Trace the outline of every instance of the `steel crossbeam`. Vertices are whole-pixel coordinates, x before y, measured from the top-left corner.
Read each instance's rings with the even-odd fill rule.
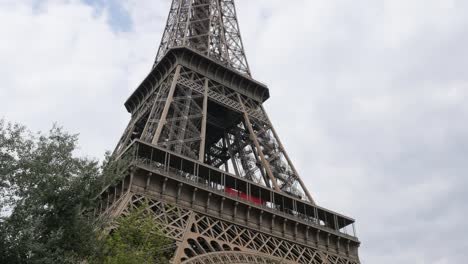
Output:
[[[153,69],[124,105],[133,116],[114,150],[114,158],[133,157],[128,175],[118,185],[112,186],[102,193],[100,203],[96,211],[103,217],[115,218],[124,216],[142,205],[147,205],[146,211],[161,228],[162,232],[175,243],[171,263],[202,264],[239,263],[359,264],[358,249],[360,242],[355,236],[354,220],[317,206],[288,155],[263,106],[270,95],[267,87],[252,78],[243,46],[233,0],[173,0]],[[353,229],[350,235],[347,230],[351,225]]]

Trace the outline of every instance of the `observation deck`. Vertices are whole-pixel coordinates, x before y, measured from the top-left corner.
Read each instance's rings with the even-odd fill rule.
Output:
[[[127,192],[140,193],[148,197],[169,202],[201,213],[268,234],[288,239],[294,242],[317,247],[335,253],[357,258],[360,242],[356,236],[355,223],[354,219],[313,204],[282,192],[279,192],[218,169],[139,140],[134,140],[121,155],[122,159],[128,160],[133,168],[132,173],[125,178],[122,183],[107,189],[107,199],[106,192],[102,194],[101,214],[111,210],[110,206]]]

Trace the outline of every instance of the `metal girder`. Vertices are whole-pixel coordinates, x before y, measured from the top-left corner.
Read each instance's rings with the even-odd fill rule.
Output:
[[[149,198],[146,194],[128,192],[123,198],[117,200],[106,210],[106,214],[112,218],[124,216],[143,205],[147,206],[146,211],[160,227],[163,234],[174,241],[176,245],[172,263],[201,264],[212,263],[250,263],[321,264],[325,263],[336,264],[360,264],[357,260],[340,255],[332,254],[315,247],[307,246],[249,228],[225,221],[181,207],[176,204],[172,204],[159,200]]]
[[[169,49],[176,47],[186,46],[194,49],[239,72],[250,76],[250,69],[245,54],[236,14],[235,5],[233,0],[173,0],[164,32],[155,62],[155,65],[159,62]]]
[[[178,65],[171,77],[157,89],[154,96],[149,98],[154,101],[152,108],[150,101],[145,106],[144,111],[134,115],[134,120],[145,124],[142,134],[141,139],[166,148],[217,167],[223,166],[227,171],[230,163],[235,173],[254,182],[263,184],[309,201],[314,202],[288,156],[262,105],[258,102],[187,68]],[[129,143],[129,138],[138,138],[140,133],[136,133],[134,128],[125,133],[126,138],[123,142]],[[220,130],[218,134],[207,128],[210,120],[217,120],[216,129]],[[232,123],[227,123],[225,115],[238,115],[238,119],[232,119]],[[214,104],[221,106],[216,112],[209,107]],[[219,143],[222,150],[214,148]],[[133,126],[138,122],[132,121]]]
[[[217,263],[266,263],[359,264],[357,249],[359,242],[356,238],[350,238],[344,229],[344,239],[342,228],[354,223],[353,219],[345,218],[318,208],[289,157],[262,104],[270,97],[266,86],[252,79],[242,43],[233,0],[173,0],[162,39],[152,71],[127,101],[125,106],[132,113],[132,117],[114,152],[118,158],[142,143],[165,152],[153,156],[153,150],[142,160],[136,159],[133,164],[152,164],[146,179],[139,175],[133,183],[134,173],[124,179],[120,187],[110,187],[103,195],[99,210],[101,215],[106,215],[112,218],[123,216],[142,204],[148,204],[147,211],[162,228],[163,233],[174,241],[176,247],[172,263],[202,264]],[[318,228],[313,235],[315,239],[309,239],[309,229],[296,222],[294,227],[287,222],[298,221],[313,222]],[[213,189],[200,196],[205,198],[203,211],[195,203],[197,191],[201,192],[207,186]],[[168,175],[154,187],[150,175],[162,175],[163,169]],[[238,200],[225,207],[223,203],[231,198],[214,198],[220,195],[235,195]],[[218,199],[219,209],[209,209],[210,199]],[[187,188],[187,179],[206,185]],[[263,216],[268,216],[270,233],[265,231]],[[255,210],[257,219],[250,222],[250,212]],[[165,194],[169,181],[171,185],[171,194]],[[251,205],[242,205],[244,196]],[[333,241],[330,245],[330,232],[334,232]],[[154,198],[154,189],[159,191],[158,197]],[[229,217],[225,218],[223,210],[229,212]],[[238,206],[244,208],[242,212],[238,212]],[[174,174],[183,178],[173,179]],[[146,180],[144,191],[140,189]],[[173,162],[178,167],[170,167]]]

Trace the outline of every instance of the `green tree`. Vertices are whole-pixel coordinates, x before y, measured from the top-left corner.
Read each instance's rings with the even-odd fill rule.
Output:
[[[108,238],[102,239],[101,231],[103,226],[87,214],[87,209],[95,207],[95,199],[106,186],[120,180],[129,167],[128,161],[114,162],[107,153],[102,164],[95,160],[75,156],[78,136],[63,131],[61,127],[55,126],[47,133],[33,134],[21,125],[8,123],[0,119],[0,263],[81,263],[86,260],[91,263],[151,263],[151,260],[158,261],[152,263],[164,263],[163,255],[154,252],[166,242],[158,236],[145,237],[151,229],[157,235],[156,226],[146,221],[144,217],[140,219],[133,216],[120,220],[118,229]],[[123,250],[130,252],[127,259]],[[127,262],[135,260],[146,260],[139,262]],[[140,232],[136,227],[143,228]]]
[[[95,244],[94,226],[82,212],[83,208],[90,207],[100,183],[102,174],[98,161],[76,157],[72,154],[76,148],[77,136],[66,133],[59,127],[55,126],[46,134],[33,134],[29,132],[22,126],[0,120],[0,207],[2,214],[0,221],[0,251],[0,263],[73,263],[91,254],[98,248]]]
[[[110,235],[106,237],[105,248],[105,254],[104,263],[109,264],[129,264],[152,263],[156,263],[160,264],[169,263],[168,258],[172,248],[172,242],[160,233],[160,228],[145,209],[148,205],[143,205],[126,216],[121,218],[117,222],[117,228],[113,229]]]

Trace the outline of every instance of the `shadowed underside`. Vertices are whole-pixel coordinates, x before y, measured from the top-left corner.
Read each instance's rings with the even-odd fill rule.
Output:
[[[221,263],[244,264],[264,264],[283,263],[285,264],[289,262],[283,261],[279,259],[275,259],[266,255],[262,255],[258,253],[234,252],[221,252],[219,253],[210,253],[198,256],[189,260],[185,261],[184,264],[212,264]]]

